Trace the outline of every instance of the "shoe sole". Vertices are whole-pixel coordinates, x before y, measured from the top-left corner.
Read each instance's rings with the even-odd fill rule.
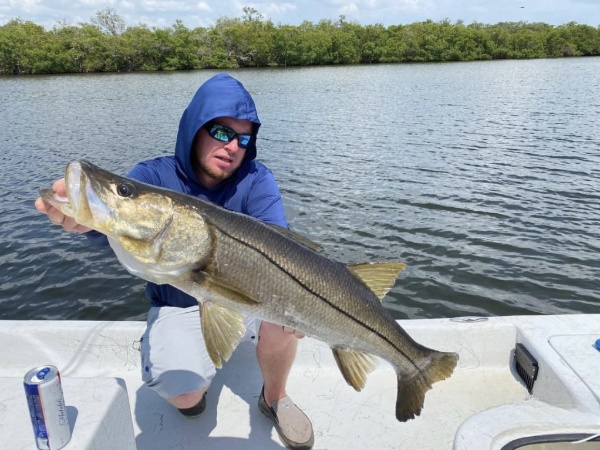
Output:
[[[301,444],[294,441],[289,440],[285,435],[281,429],[276,415],[272,408],[268,406],[264,397],[264,387],[261,393],[258,404],[259,409],[267,418],[271,420],[280,438],[285,445],[289,448],[293,450],[311,450],[314,444],[314,436],[310,441],[306,443]]]

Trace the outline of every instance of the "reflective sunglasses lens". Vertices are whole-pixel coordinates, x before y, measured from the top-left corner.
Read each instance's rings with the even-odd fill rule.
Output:
[[[229,142],[235,137],[235,133],[231,130],[227,128],[217,124],[213,124],[209,130],[209,134],[214,138],[222,142]]]
[[[238,140],[238,145],[243,148],[247,148],[251,139],[251,135],[247,134],[238,134],[234,131],[226,127],[219,124],[214,123],[209,126],[208,131],[210,136],[222,142],[229,143],[237,136]]]
[[[241,134],[243,135],[238,135],[238,145],[243,148],[247,148],[248,144],[249,145],[251,137],[251,135]]]

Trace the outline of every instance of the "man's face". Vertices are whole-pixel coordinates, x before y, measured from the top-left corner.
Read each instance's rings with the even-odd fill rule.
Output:
[[[205,187],[211,188],[231,176],[240,166],[246,153],[246,149],[239,146],[239,141],[238,137],[234,137],[230,142],[222,142],[210,136],[207,130],[203,126],[200,130],[194,142],[194,146],[192,155],[194,168],[198,179]],[[213,122],[226,127],[239,134],[251,134],[253,129],[252,122],[228,117],[222,117],[214,120]]]

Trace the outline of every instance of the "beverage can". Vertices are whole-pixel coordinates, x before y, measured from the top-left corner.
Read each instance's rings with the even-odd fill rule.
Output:
[[[71,434],[59,371],[56,367],[49,365],[34,368],[27,372],[24,378],[24,386],[36,445],[39,450],[56,450],[65,446],[71,438]]]

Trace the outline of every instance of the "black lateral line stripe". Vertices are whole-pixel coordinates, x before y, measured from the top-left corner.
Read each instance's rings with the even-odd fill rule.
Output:
[[[401,354],[416,368],[419,373],[423,372],[414,361],[400,348],[385,336],[372,327],[360,321],[318,293],[308,287],[299,279],[279,264],[267,254],[260,249],[241,239],[228,233],[220,227],[217,227],[223,234],[253,250],[260,254],[289,276],[293,280],[305,290],[322,300],[332,308],[348,318],[379,336],[383,340],[385,341]],[[431,384],[425,379],[425,380],[429,386]]]

